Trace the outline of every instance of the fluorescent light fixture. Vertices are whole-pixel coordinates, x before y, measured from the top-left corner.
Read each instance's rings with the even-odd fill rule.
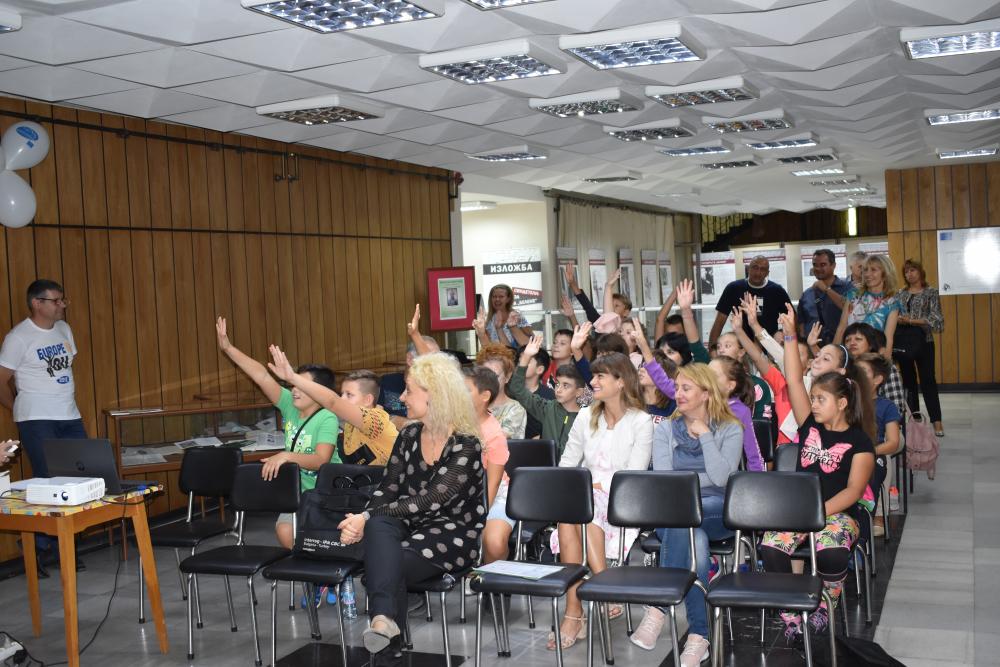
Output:
[[[995,156],[998,152],[998,145],[992,145],[978,148],[959,150],[943,150],[939,149],[937,152],[939,159],[946,160],[946,159],[969,158]]]
[[[444,0],[280,0],[276,1],[240,0],[244,8],[321,33],[327,33],[439,17],[444,15]]]
[[[811,147],[816,146],[818,142],[815,136],[811,133],[807,133],[802,135],[798,135],[776,140],[753,142],[747,142],[746,144],[750,149],[759,151],[781,149],[793,149]]]
[[[598,177],[583,178],[583,181],[591,183],[610,183],[636,181],[643,179],[641,173],[629,170],[625,173]]]
[[[1000,20],[995,19],[971,24],[961,25],[914,28],[904,28],[900,30],[900,41],[904,43],[907,54],[911,59],[918,59],[975,53],[991,52],[1000,50]]]
[[[619,88],[608,88],[595,91],[551,98],[529,98],[529,107],[538,111],[562,118],[577,116],[600,115],[610,113],[620,113],[640,110],[643,105],[642,101],[635,97],[622,92]]]
[[[825,192],[834,195],[864,195],[875,194],[876,191],[866,186],[856,186],[852,187],[847,187],[831,188],[825,189]]]
[[[781,157],[776,160],[783,164],[795,164],[816,162],[835,161],[837,158],[836,153],[830,153],[816,154],[800,156]]]
[[[661,148],[657,149],[658,152],[671,157],[686,157],[725,154],[732,152],[732,144],[722,140],[718,140],[714,142],[682,148]]]
[[[257,114],[291,122],[307,125],[314,125],[336,123],[377,118],[381,116],[382,110],[359,100],[335,94],[262,106],[255,108]]]
[[[644,91],[646,96],[670,108],[756,99],[759,95],[758,91],[745,83],[741,76],[734,76],[724,78],[693,83],[681,86],[647,86]]]
[[[700,196],[701,192],[700,188],[691,188],[690,191],[684,192],[677,192],[653,194],[654,197],[663,198],[691,198]]]
[[[619,128],[606,126],[602,130],[615,138],[625,142],[668,139],[694,136],[694,131],[682,123],[679,117],[662,121],[658,121],[637,125]]]
[[[847,211],[848,234],[852,237],[857,236],[857,212],[856,208],[852,206]]]
[[[785,118],[784,112],[779,109],[730,118],[703,117],[702,122],[709,127],[721,133],[736,133],[785,129],[792,127],[791,123]]]
[[[465,154],[469,158],[483,161],[496,162],[547,159],[547,153],[543,150],[526,145],[519,145],[510,147],[503,148],[471,154]]]
[[[809,185],[820,187],[827,187],[849,185],[860,182],[859,176],[855,175],[845,175],[840,178],[811,181]]]
[[[702,60],[704,50],[686,34],[679,22],[665,21],[624,28],[586,34],[564,35],[559,38],[559,48],[572,54],[598,70]]]
[[[21,17],[18,13],[3,9],[0,9],[0,33],[13,32],[21,29],[22,25],[22,21]]]
[[[462,201],[460,208],[461,212],[471,212],[476,211],[491,210],[497,208],[497,202],[492,201],[477,200],[479,201]]]
[[[926,110],[925,115],[928,123],[933,126],[951,124],[1000,119],[1000,108],[985,108],[976,110],[962,111]]]
[[[719,162],[702,164],[701,167],[714,170],[751,167],[759,166],[759,163],[752,160],[738,160],[736,161]]]
[[[794,176],[816,176],[839,175],[846,173],[842,167],[828,167],[826,168],[822,168],[810,169],[793,171],[790,173]]]
[[[549,0],[465,0],[465,1],[481,10],[490,10],[513,7],[547,1]]]
[[[427,54],[419,56],[419,67],[463,83],[475,84],[532,78],[560,73],[559,69],[547,63],[557,61],[553,56],[544,52],[533,45],[526,39],[516,39],[473,47]]]

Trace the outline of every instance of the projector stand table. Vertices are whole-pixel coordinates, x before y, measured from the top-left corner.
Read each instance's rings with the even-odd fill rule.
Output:
[[[58,536],[63,599],[67,662],[70,667],[80,667],[79,652],[75,550],[75,534],[93,526],[126,518],[131,519],[134,529],[161,653],[168,653],[168,641],[153,551],[150,539],[144,496],[163,490],[158,486],[116,497],[113,502],[99,500],[76,506],[57,506],[33,505],[25,502],[23,492],[0,499],[0,530],[21,532],[24,560],[34,635],[40,637],[42,630],[34,532],[45,533]]]

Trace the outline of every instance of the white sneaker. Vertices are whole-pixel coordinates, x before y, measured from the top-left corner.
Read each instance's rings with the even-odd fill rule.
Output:
[[[632,634],[629,638],[633,644],[645,650],[653,650],[664,623],[665,621],[665,614],[657,608],[653,607],[646,607],[644,616],[638,627],[634,630]]]
[[[683,650],[680,657],[682,667],[697,667],[709,657],[709,641],[705,638],[697,634],[689,634]]]

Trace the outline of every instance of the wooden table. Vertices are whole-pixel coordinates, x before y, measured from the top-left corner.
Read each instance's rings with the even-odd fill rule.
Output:
[[[15,491],[11,496],[0,498],[0,530],[21,532],[23,555],[28,584],[29,599],[34,635],[40,637],[42,630],[34,532],[45,533],[58,537],[63,598],[67,661],[70,667],[79,667],[80,661],[79,654],[75,534],[96,525],[128,518],[132,521],[140,555],[161,653],[168,653],[168,641],[153,551],[150,539],[144,496],[163,491],[161,485],[76,506],[53,506],[28,504],[24,499],[24,492]]]

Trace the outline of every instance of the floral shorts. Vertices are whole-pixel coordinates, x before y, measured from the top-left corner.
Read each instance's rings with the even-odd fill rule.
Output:
[[[833,548],[841,548],[850,550],[859,533],[859,526],[855,519],[846,513],[842,512],[827,517],[826,527],[816,534],[816,546],[817,552]],[[808,540],[808,533],[766,531],[762,539],[762,546],[767,546],[784,552],[790,555],[802,544]]]

